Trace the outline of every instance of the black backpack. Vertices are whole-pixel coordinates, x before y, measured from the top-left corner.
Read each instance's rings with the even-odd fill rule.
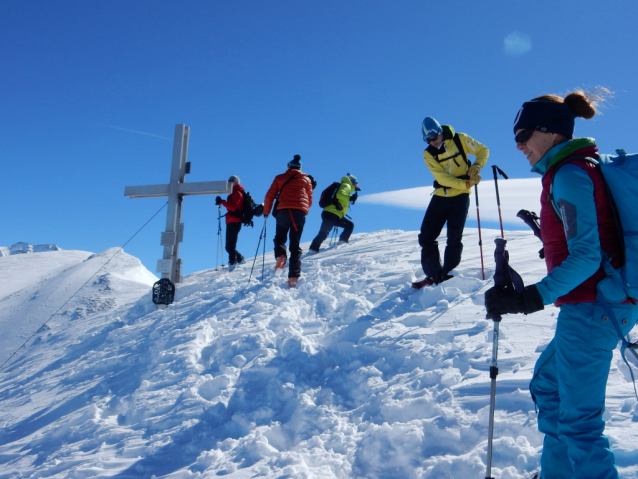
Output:
[[[334,182],[322,191],[319,201],[319,207],[324,208],[330,205],[335,205],[338,200],[336,197],[336,194],[340,185],[340,182]]]
[[[254,199],[251,197],[249,192],[243,192],[243,203],[241,211],[232,212],[231,214],[236,217],[240,218],[242,224],[246,226],[253,226],[253,217],[255,216],[259,217],[263,215],[263,204],[255,205]]]

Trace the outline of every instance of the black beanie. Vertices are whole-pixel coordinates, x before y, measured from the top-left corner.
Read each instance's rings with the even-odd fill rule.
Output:
[[[514,133],[519,130],[541,127],[539,130],[545,132],[558,133],[568,138],[572,138],[574,129],[576,115],[572,109],[563,103],[545,100],[532,100],[534,101],[525,102],[517,115],[514,124]]]

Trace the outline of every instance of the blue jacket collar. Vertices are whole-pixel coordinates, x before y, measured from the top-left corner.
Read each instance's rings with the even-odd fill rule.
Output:
[[[552,160],[562,149],[574,140],[571,139],[567,141],[554,146],[541,158],[541,160],[532,167],[531,171],[537,173],[541,175],[545,174],[549,168]]]

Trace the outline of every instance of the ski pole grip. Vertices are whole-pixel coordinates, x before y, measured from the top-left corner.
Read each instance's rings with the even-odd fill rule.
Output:
[[[521,209],[516,216],[523,220],[525,224],[531,228],[533,232],[536,237],[542,240],[539,226],[536,222],[538,218],[535,213],[529,211],[524,209]]]

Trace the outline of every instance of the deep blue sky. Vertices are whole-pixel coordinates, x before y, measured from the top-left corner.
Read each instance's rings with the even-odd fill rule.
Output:
[[[275,175],[281,173],[294,154],[302,155],[303,170],[316,176],[320,190],[349,171],[358,177],[364,194],[428,185],[433,180],[422,160],[421,120],[429,114],[489,146],[491,164],[497,164],[512,177],[530,177],[529,167],[513,143],[512,122],[522,102],[544,93],[557,93],[603,85],[617,92],[608,109],[593,121],[577,121],[576,135],[596,137],[603,152],[619,147],[638,152],[635,115],[638,110],[638,70],[636,63],[638,1],[591,1],[479,2],[385,1],[250,1],[216,2],[134,1],[54,2],[0,2],[1,148],[3,170],[1,246],[21,241],[97,252],[122,244],[162,206],[163,199],[125,199],[124,186],[168,182],[174,125],[181,122],[191,127],[189,181],[223,180],[234,173],[260,202]],[[185,273],[214,267],[217,220],[213,197],[188,197],[184,207],[185,237],[181,250]],[[423,211],[357,204],[351,213],[358,232],[385,229],[418,230]],[[159,241],[166,219],[162,212],[126,249],[153,271],[162,251]],[[255,230],[241,231],[240,249],[244,255],[253,256],[263,220],[258,220]],[[310,212],[303,240],[311,240],[318,230],[321,210],[316,206]],[[530,49],[506,52],[504,40],[513,33],[529,40]],[[274,222],[270,222],[267,246],[270,251]]]

